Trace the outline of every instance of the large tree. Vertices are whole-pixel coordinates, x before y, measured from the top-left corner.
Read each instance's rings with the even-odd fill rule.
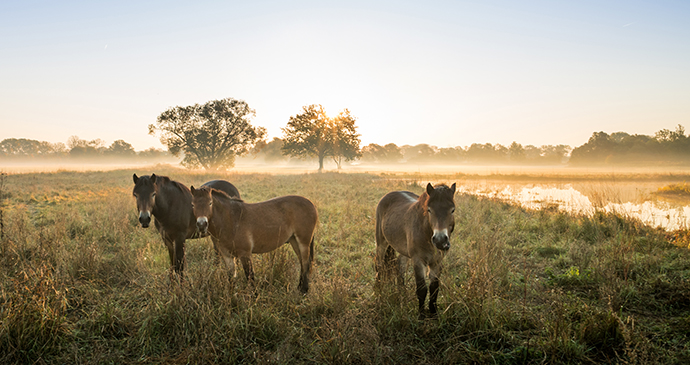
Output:
[[[255,111],[244,101],[231,98],[210,101],[202,105],[197,104],[184,107],[179,106],[168,109],[159,115],[155,124],[149,125],[149,134],[161,133],[160,140],[175,157],[184,152],[183,165],[190,168],[202,167],[211,170],[232,168],[236,157],[245,154],[258,142],[263,140],[266,132],[264,127],[255,127],[250,124],[251,117],[255,116]]]
[[[355,119],[350,113],[347,108],[336,117],[329,121],[329,127],[331,135],[329,140],[333,147],[331,156],[336,164],[338,169],[341,169],[342,161],[351,161],[361,156],[360,147],[360,138],[356,131]]]
[[[282,129],[284,134],[284,142],[282,150],[285,155],[303,158],[309,156],[317,157],[319,161],[319,170],[323,170],[323,162],[326,157],[332,157],[340,169],[342,161],[351,160],[360,155],[359,148],[360,141],[359,136],[356,132],[355,119],[346,108],[335,118],[328,118],[322,106],[314,104],[303,107],[302,113],[291,117],[286,127]]]

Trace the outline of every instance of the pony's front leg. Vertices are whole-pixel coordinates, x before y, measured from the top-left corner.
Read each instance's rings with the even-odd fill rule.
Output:
[[[184,259],[185,251],[185,243],[186,237],[183,235],[178,235],[174,240],[174,253],[173,257],[174,261],[173,266],[174,271],[182,277],[185,263]]]
[[[254,275],[252,263],[250,255],[242,255],[244,256],[240,256],[240,261],[243,267],[245,274],[246,277],[249,283],[253,285],[254,281]]]
[[[429,309],[431,316],[435,317],[437,314],[437,308],[436,304],[438,295],[440,282],[439,281],[439,277],[441,269],[441,265],[437,263],[433,265],[430,265],[430,269],[429,274],[430,280],[429,291],[430,289],[429,305]]]
[[[236,272],[235,257],[230,255],[226,255],[220,254],[223,259],[225,263],[228,268],[229,274],[229,279],[232,280],[235,276],[236,278]]]
[[[183,235],[182,237],[171,235],[167,232],[160,226],[157,224],[160,234],[168,251],[169,255],[170,262],[171,268],[171,280],[174,274],[179,274],[181,277],[184,267],[184,246],[185,238]]]
[[[416,292],[419,304],[419,319],[421,320],[425,318],[425,306],[424,306],[428,290],[426,282],[426,271],[427,265],[420,260],[416,259],[414,263],[414,270],[416,285]]]

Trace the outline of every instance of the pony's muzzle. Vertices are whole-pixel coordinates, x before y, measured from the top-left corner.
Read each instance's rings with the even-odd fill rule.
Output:
[[[198,229],[202,234],[206,234],[208,229],[208,219],[205,217],[198,217],[196,223]]]
[[[449,237],[447,233],[447,230],[444,230],[440,231],[436,231],[432,237],[432,242],[437,249],[445,251],[449,250],[450,246],[450,242]]]
[[[151,216],[149,212],[143,211],[139,213],[139,221],[142,227],[147,229],[151,221]]]

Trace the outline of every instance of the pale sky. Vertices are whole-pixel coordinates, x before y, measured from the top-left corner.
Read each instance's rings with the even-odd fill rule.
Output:
[[[269,139],[282,136],[281,128],[307,104],[322,104],[331,116],[347,107],[356,118],[363,143],[429,144],[441,147],[466,146],[474,143],[583,145],[594,131],[648,134],[682,124],[690,131],[690,1],[579,0],[507,1],[29,1],[0,1],[0,138],[23,138],[65,143],[72,134],[88,140],[99,138],[109,144],[121,138],[140,150],[161,146],[157,136],[148,135],[147,128],[164,109],[230,97],[244,100],[257,112],[252,124],[267,128]]]

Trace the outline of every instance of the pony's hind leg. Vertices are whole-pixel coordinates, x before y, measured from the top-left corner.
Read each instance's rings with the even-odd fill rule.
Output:
[[[398,267],[397,274],[398,283],[400,286],[404,286],[404,276],[406,272],[408,263],[409,262],[409,258],[401,254],[399,255],[398,256],[398,261],[397,263]]]
[[[314,243],[313,236],[310,241],[297,239],[296,236],[292,236],[289,241],[296,255],[297,255],[300,266],[300,278],[298,286],[301,293],[306,294],[309,288],[309,279],[308,275],[310,271],[313,251],[313,245]]]
[[[386,241],[377,239],[376,255],[375,259],[376,277],[376,282],[387,281],[391,278],[397,265],[396,260],[396,253],[392,246],[389,245]]]

